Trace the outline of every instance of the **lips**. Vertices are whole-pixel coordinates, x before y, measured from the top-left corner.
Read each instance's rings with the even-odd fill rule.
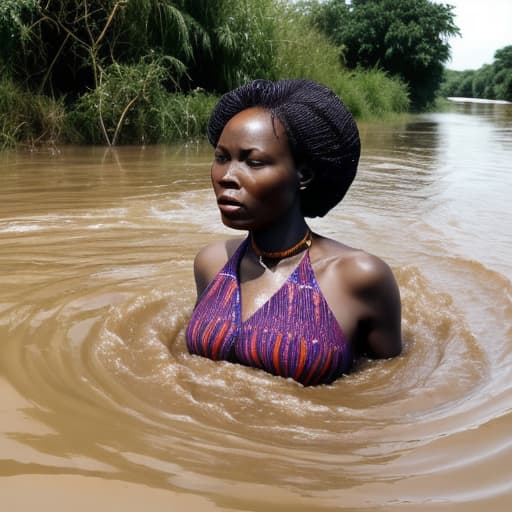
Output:
[[[232,214],[238,212],[243,206],[241,202],[231,197],[226,195],[221,195],[217,200],[218,206],[222,213],[228,214]]]
[[[218,198],[218,204],[221,205],[233,205],[240,206],[243,204],[235,199],[228,196],[222,196]]]

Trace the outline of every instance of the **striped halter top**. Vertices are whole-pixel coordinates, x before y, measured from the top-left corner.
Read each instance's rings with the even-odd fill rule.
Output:
[[[278,291],[261,307],[245,321],[241,321],[241,295],[238,274],[239,263],[249,242],[246,238],[223,268],[201,295],[186,330],[186,341],[189,352],[215,360],[226,360],[262,369],[272,374],[296,380],[306,386],[330,383],[351,369],[352,361],[349,345],[339,325],[318,286],[307,250],[297,267]]]

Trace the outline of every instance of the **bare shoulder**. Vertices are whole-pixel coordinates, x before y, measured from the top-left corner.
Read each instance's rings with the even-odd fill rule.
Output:
[[[321,250],[320,257],[324,262],[322,266],[326,267],[327,273],[337,281],[342,282],[354,292],[362,292],[381,287],[385,287],[392,284],[396,285],[395,279],[391,268],[381,259],[362,250],[350,247],[329,239],[323,238],[321,244]]]
[[[194,273],[198,298],[204,290],[214,278],[233,254],[244,239],[240,238],[235,238],[237,239],[220,240],[212,243],[202,248],[197,254],[194,260]]]
[[[350,253],[338,261],[338,265],[343,272],[347,282],[355,292],[364,293],[370,291],[376,291],[380,289],[383,291],[389,287],[396,288],[396,282],[392,271],[388,264],[378,257],[360,250],[354,250]]]

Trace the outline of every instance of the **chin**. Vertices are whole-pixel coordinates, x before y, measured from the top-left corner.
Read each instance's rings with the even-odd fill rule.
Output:
[[[229,228],[237,230],[249,230],[253,229],[253,223],[239,219],[228,218],[221,214],[221,220],[224,225]]]
[[[231,218],[221,215],[222,222],[226,227],[237,230],[252,231],[256,231],[263,230],[269,227],[273,222],[257,222],[252,219],[239,219]]]

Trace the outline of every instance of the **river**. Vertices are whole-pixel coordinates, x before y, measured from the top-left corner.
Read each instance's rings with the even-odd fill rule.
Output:
[[[198,249],[212,240],[237,234],[222,227],[209,185],[210,148],[198,142],[175,146],[105,148],[66,147],[45,151],[12,151],[0,153],[0,494],[4,510],[159,510],[290,511],[508,511],[512,500],[512,184],[512,105],[459,103],[446,112],[425,114],[394,122],[360,125],[363,150],[358,176],[344,201],[324,218],[310,222],[314,230],[383,257],[393,268],[402,292],[405,348],[401,357],[386,361],[363,361],[357,371],[329,386],[305,388],[297,383],[234,364],[214,362],[187,354],[183,333],[195,299],[191,262]]]

